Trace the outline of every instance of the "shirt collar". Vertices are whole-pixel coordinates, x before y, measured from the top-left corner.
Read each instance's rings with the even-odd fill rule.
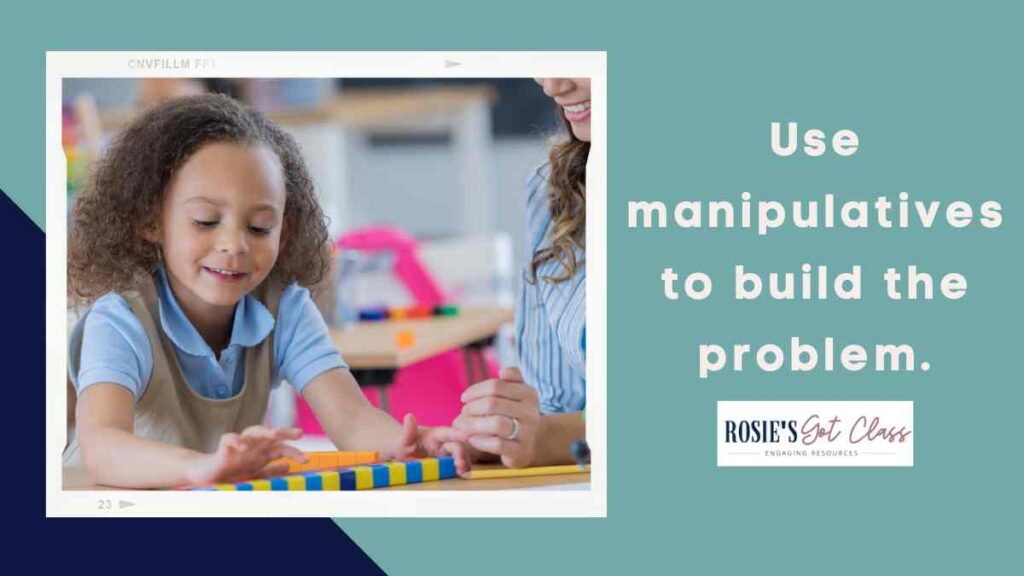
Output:
[[[161,324],[163,331],[179,349],[193,356],[208,356],[215,357],[214,353],[189,320],[172,293],[164,267],[159,267],[156,273],[156,282]],[[274,317],[258,299],[248,294],[236,305],[230,341],[228,346],[254,347],[267,337],[274,327],[275,323]]]

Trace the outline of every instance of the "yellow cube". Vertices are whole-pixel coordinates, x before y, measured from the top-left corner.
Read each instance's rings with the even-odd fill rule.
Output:
[[[322,490],[327,491],[336,491],[340,490],[340,474],[336,471],[329,471],[321,473],[322,485]]]
[[[373,489],[373,473],[372,468],[365,466],[361,466],[354,468],[356,483],[356,490]]]
[[[424,482],[431,481],[435,481],[439,479],[439,464],[437,459],[431,458],[421,460],[422,470],[422,478]]]
[[[389,485],[392,486],[403,485],[407,483],[406,464],[402,462],[392,462],[387,464],[389,471]]]
[[[271,489],[269,480],[261,479],[263,480],[254,480],[250,482],[254,491],[270,491]]]

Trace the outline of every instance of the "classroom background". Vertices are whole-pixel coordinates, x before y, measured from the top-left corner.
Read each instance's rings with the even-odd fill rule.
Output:
[[[313,176],[335,245],[335,273],[315,296],[335,341],[370,400],[399,418],[411,411],[426,425],[448,425],[462,407],[458,397],[467,385],[492,375],[501,365],[514,365],[511,325],[515,290],[524,262],[526,181],[545,160],[551,140],[560,134],[554,106],[531,79],[71,79],[63,83],[63,145],[67,161],[69,209],[88,176],[89,167],[116,134],[143,109],[168,98],[208,91],[223,93],[255,106],[296,137]],[[273,393],[266,423],[275,426],[298,425],[307,430],[302,449],[331,449],[308,409],[290,386],[282,385]],[[69,310],[69,326],[76,313]]]

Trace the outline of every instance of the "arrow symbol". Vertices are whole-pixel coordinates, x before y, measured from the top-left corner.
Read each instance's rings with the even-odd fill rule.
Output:
[[[461,64],[461,63],[445,59],[445,68],[450,68],[454,67],[462,65]]]
[[[133,502],[123,500],[119,500],[119,509],[124,509],[122,508],[130,507],[135,505],[135,503]]]

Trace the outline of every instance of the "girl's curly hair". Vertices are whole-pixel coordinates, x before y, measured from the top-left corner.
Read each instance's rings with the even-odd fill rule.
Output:
[[[549,154],[550,174],[548,178],[548,198],[551,215],[550,243],[533,254],[530,265],[530,279],[536,283],[538,268],[547,261],[556,260],[561,266],[561,272],[554,276],[545,276],[543,280],[556,284],[569,280],[584,263],[577,258],[577,250],[585,251],[585,193],[586,165],[591,144],[576,138],[568,121],[562,118],[569,138],[553,145]]]
[[[164,192],[175,173],[203,145],[220,142],[265,146],[275,153],[282,165],[286,188],[282,249],[269,277],[284,283],[297,282],[306,286],[316,285],[331,269],[325,217],[317,200],[313,183],[294,139],[260,113],[226,96],[209,94],[175,99],[153,108],[135,120],[116,138],[97,165],[85,188],[75,202],[68,244],[68,297],[75,304],[88,304],[109,291],[128,291],[150,277],[160,263],[159,246],[143,238],[145,232],[154,228],[159,220]]]

